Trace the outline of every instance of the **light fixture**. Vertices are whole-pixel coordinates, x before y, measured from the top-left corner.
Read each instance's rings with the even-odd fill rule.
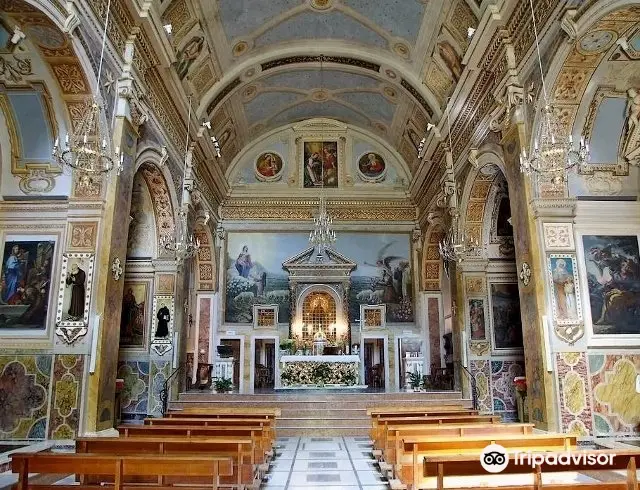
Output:
[[[325,250],[335,243],[337,237],[335,231],[332,229],[333,219],[327,214],[326,203],[324,196],[324,163],[321,167],[321,192],[318,216],[313,218],[314,224],[314,228],[309,235],[309,242],[313,244],[316,248],[316,261],[321,263],[324,259]],[[320,55],[320,94],[324,93],[323,88],[323,63],[324,55]]]
[[[421,140],[420,142],[417,150],[418,154],[418,158],[421,159],[424,157],[425,152],[426,136],[424,136]],[[440,134],[436,126],[432,123],[428,123],[426,129],[427,134],[428,132],[433,130],[434,131],[434,135],[436,138],[440,138]]]
[[[470,26],[470,27],[467,28],[467,34],[468,40],[471,40],[473,37],[476,31],[476,28]]]
[[[83,116],[75,125],[72,132],[65,137],[64,149],[60,148],[58,139],[55,141],[52,154],[62,168],[68,168],[78,176],[78,183],[80,187],[92,187],[94,183],[101,175],[109,173],[116,165],[115,160],[118,160],[117,168],[119,174],[122,169],[123,156],[117,148],[114,156],[111,150],[111,145],[108,139],[108,132],[102,110],[103,106],[100,94],[100,81],[106,43],[106,37],[109,21],[111,0],[109,0],[107,6],[99,65],[97,74],[95,96],[87,100],[85,107],[82,112]]]
[[[165,244],[165,248],[170,251],[175,252],[175,259],[178,264],[182,263],[186,260],[193,258],[198,252],[200,245],[199,240],[188,230],[188,209],[190,201],[190,195],[194,188],[192,174],[192,152],[189,148],[191,105],[191,95],[188,99],[189,108],[188,110],[186,138],[184,160],[184,169],[182,191],[182,198],[181,207],[178,213],[178,219],[176,235],[171,243]]]
[[[163,25],[163,27],[167,34],[171,35],[172,33],[172,24],[170,23]]]
[[[580,138],[579,146],[575,148],[571,132],[566,139],[557,136],[563,128],[554,112],[553,108],[549,103],[542,64],[538,33],[533,5],[533,1],[529,0],[530,5],[537,51],[538,63],[540,72],[544,105],[541,111],[537,134],[534,138],[534,148],[530,155],[523,149],[520,158],[520,171],[527,175],[537,174],[545,176],[555,188],[560,188],[566,181],[568,171],[575,167],[579,168],[589,162],[589,146],[584,137]]]
[[[455,174],[454,162],[452,151],[452,143],[450,117],[450,109],[447,105],[447,115],[449,147],[445,154],[445,177],[443,183],[443,194],[444,206],[448,207],[449,216],[451,217],[450,226],[445,236],[439,243],[439,253],[446,266],[450,262],[462,262],[466,256],[470,256],[477,255],[480,247],[478,240],[461,231],[459,222],[460,212],[459,194]],[[447,266],[444,271],[448,271]]]

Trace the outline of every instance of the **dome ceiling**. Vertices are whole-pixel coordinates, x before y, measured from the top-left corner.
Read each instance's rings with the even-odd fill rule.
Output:
[[[442,106],[460,74],[462,57],[467,46],[466,28],[476,26],[477,3],[472,0],[381,0],[172,0],[163,5],[162,21],[172,25],[172,40],[177,60],[174,65],[185,88],[199,98],[198,115],[210,120],[228,162],[245,146],[261,135],[278,127],[313,117],[328,117],[376,133],[393,145],[410,164],[414,163],[418,134],[423,134],[428,121],[440,118]]]

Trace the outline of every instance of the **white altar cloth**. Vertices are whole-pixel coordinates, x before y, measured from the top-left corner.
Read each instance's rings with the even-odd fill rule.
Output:
[[[280,358],[281,363],[302,362],[314,362],[337,363],[360,363],[360,357],[356,355],[306,355],[285,355]]]

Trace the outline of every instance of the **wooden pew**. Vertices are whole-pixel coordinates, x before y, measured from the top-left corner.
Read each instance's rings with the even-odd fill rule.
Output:
[[[230,423],[226,423],[219,419],[208,420],[178,419],[149,419],[149,424],[145,419],[145,425],[136,427],[152,427],[159,433],[163,432],[159,427],[164,427],[173,433],[187,436],[192,435],[193,428],[198,428],[194,431],[201,435],[214,435],[222,431],[237,431],[248,430],[259,431],[261,438],[261,446],[265,448],[265,451],[270,451],[275,440],[275,432],[272,424],[268,421],[263,420],[257,421],[240,420],[232,419]],[[127,434],[129,427],[135,431],[135,426],[129,425],[123,425],[127,430]]]
[[[196,438],[166,437],[160,438],[146,437],[133,437],[129,438],[78,438],[76,442],[76,452],[80,454],[115,454],[120,455],[153,454],[162,455],[185,454],[225,457],[231,457],[233,464],[233,471],[232,475],[220,479],[220,485],[253,485],[260,482],[262,475],[258,475],[258,463],[255,457],[255,440],[246,437],[242,438]]]
[[[468,436],[519,435],[527,436],[533,432],[534,423],[484,424],[441,424],[421,425],[417,424],[407,425],[387,425],[383,440],[383,459],[387,464],[395,465],[399,463],[397,459],[403,439],[414,436],[419,437],[457,438]]]
[[[233,465],[230,457],[191,455],[133,455],[54,453],[19,453],[12,453],[12,473],[18,473],[17,490],[34,490],[45,488],[60,490],[79,490],[104,488],[99,481],[97,484],[65,485],[38,485],[28,481],[28,473],[69,475],[71,474],[82,475],[86,474],[107,476],[114,486],[114,490],[161,488],[168,488],[160,482],[160,478],[177,477],[177,481],[199,478],[207,484],[191,485],[206,488],[218,489],[218,477],[232,475]],[[140,477],[156,477],[156,484],[138,484],[134,480]]]
[[[209,427],[240,426],[259,426],[263,428],[267,438],[271,441],[275,441],[275,420],[271,420],[266,418],[252,417],[254,418],[226,418],[228,419],[215,418],[211,419],[207,418],[148,418],[144,420],[144,426],[172,426],[170,427],[184,426],[204,428]]]
[[[474,436],[466,436],[453,439],[449,437],[409,436],[403,438],[396,456],[397,463],[394,469],[394,474],[398,475],[401,482],[407,485],[411,485],[413,489],[417,489],[422,478],[423,468],[422,470],[423,458],[426,456],[458,454],[473,454],[477,459],[485,447],[490,444],[499,444],[509,451],[566,451],[574,449],[577,443],[577,436],[562,434],[531,434],[526,436],[508,435]]]
[[[237,418],[245,416],[263,416],[272,418],[281,417],[281,409],[274,407],[232,407],[206,408],[189,407],[179,410],[171,410],[164,416],[170,418],[176,416],[180,418],[187,416],[190,417],[217,418]]]
[[[382,439],[387,425],[435,424],[450,424],[473,423],[501,423],[502,419],[499,415],[455,415],[445,415],[410,417],[398,416],[382,417],[377,420],[377,424],[372,430],[371,437],[374,442],[374,449],[382,449]]]
[[[408,407],[396,406],[374,407],[367,409],[367,415],[373,417],[392,415],[407,415],[409,416],[413,414],[422,415],[441,413],[457,413],[461,414],[465,413],[472,414],[476,414],[479,412],[473,409],[467,408],[460,405],[439,405],[437,406],[412,406]]]
[[[534,490],[547,489],[554,490],[558,489],[627,490],[638,490],[637,468],[640,462],[640,450],[605,449],[599,450],[572,451],[571,455],[615,455],[604,464],[592,465],[586,465],[573,461],[566,465],[549,465],[544,462],[532,468],[526,461],[524,465],[514,464],[512,457],[508,465],[500,474],[520,474],[533,475],[533,482],[515,486],[499,486],[499,490]],[[448,455],[429,455],[424,457],[423,464],[423,478],[435,477],[438,490],[445,489],[444,482],[445,477],[488,475],[481,465],[478,455],[472,454],[452,454]],[[625,475],[617,481],[610,481],[582,482],[577,482],[569,484],[542,483],[542,475],[548,473],[581,472],[588,476],[590,472],[595,470],[599,473],[616,470],[625,470]],[[464,490],[476,490],[476,487],[464,487]]]

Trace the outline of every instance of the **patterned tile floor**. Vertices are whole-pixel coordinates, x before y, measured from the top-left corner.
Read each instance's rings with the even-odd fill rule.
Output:
[[[329,490],[385,490],[389,488],[387,482],[382,479],[371,453],[372,449],[371,441],[365,437],[291,437],[278,439],[278,447],[275,458],[261,488],[267,490],[294,490],[299,489],[310,490],[314,489]]]

